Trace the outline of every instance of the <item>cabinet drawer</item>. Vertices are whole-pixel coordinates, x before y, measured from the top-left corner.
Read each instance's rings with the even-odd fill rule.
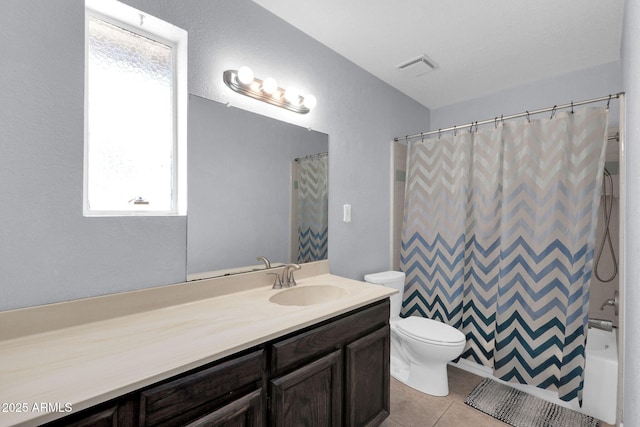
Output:
[[[173,425],[184,424],[210,412],[217,407],[246,392],[249,387],[253,389],[261,387],[264,367],[264,351],[260,350],[184,376],[155,387],[142,391],[140,399],[140,426],[152,426],[161,423],[165,425]]]
[[[318,326],[303,333],[273,344],[271,354],[271,373],[277,375],[290,368],[342,347],[347,343],[368,332],[373,331],[388,323],[389,317],[389,299],[368,307],[360,311],[332,321],[327,324]]]
[[[263,397],[261,388],[228,404],[212,413],[205,416],[185,426],[186,427],[227,427],[232,426],[255,427],[259,427],[264,425],[264,416],[262,406]]]
[[[136,425],[137,408],[135,399],[118,399],[96,407],[86,409],[78,413],[46,424],[46,427],[132,427]]]

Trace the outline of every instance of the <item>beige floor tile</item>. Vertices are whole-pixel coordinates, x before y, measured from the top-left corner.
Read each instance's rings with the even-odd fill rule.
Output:
[[[391,420],[404,427],[420,427],[433,426],[441,416],[445,413],[452,401],[445,397],[436,397],[424,394],[413,389],[392,378],[391,383],[390,416]]]
[[[475,427],[502,427],[507,425],[463,404],[467,396],[483,378],[452,366],[448,366],[448,373],[450,394],[445,397],[435,397],[416,391],[391,377],[391,400],[390,417],[381,424],[382,427],[444,427],[449,426],[454,427],[471,425]]]
[[[379,427],[403,427],[403,426],[395,421],[390,417],[389,417],[379,425],[381,426]]]
[[[449,394],[449,398],[460,403],[464,403],[465,399],[484,378],[452,366],[448,366]]]

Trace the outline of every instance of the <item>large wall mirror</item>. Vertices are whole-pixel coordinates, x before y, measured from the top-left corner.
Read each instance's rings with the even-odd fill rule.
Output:
[[[328,237],[327,220],[327,168],[328,136],[323,134],[192,95],[189,98],[189,148],[187,260],[187,281],[235,273],[259,268],[258,256],[266,256],[274,265],[292,262],[308,262],[326,258]]]

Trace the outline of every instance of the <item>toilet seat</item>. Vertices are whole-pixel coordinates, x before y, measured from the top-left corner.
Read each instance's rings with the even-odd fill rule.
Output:
[[[406,318],[394,322],[398,332],[411,338],[418,341],[434,345],[445,346],[458,346],[465,343],[466,339],[464,334],[457,329],[440,321],[414,316]]]

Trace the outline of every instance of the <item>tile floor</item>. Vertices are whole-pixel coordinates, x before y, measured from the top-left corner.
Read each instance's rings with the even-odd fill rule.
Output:
[[[427,395],[417,391],[403,384],[392,377],[391,382],[390,416],[382,423],[380,427],[462,427],[466,426],[481,427],[503,427],[508,425],[466,405],[464,401],[468,395],[483,378],[452,366],[448,366],[449,385],[450,391],[449,395],[445,397],[436,397]],[[600,423],[601,427],[606,427],[611,425]]]

